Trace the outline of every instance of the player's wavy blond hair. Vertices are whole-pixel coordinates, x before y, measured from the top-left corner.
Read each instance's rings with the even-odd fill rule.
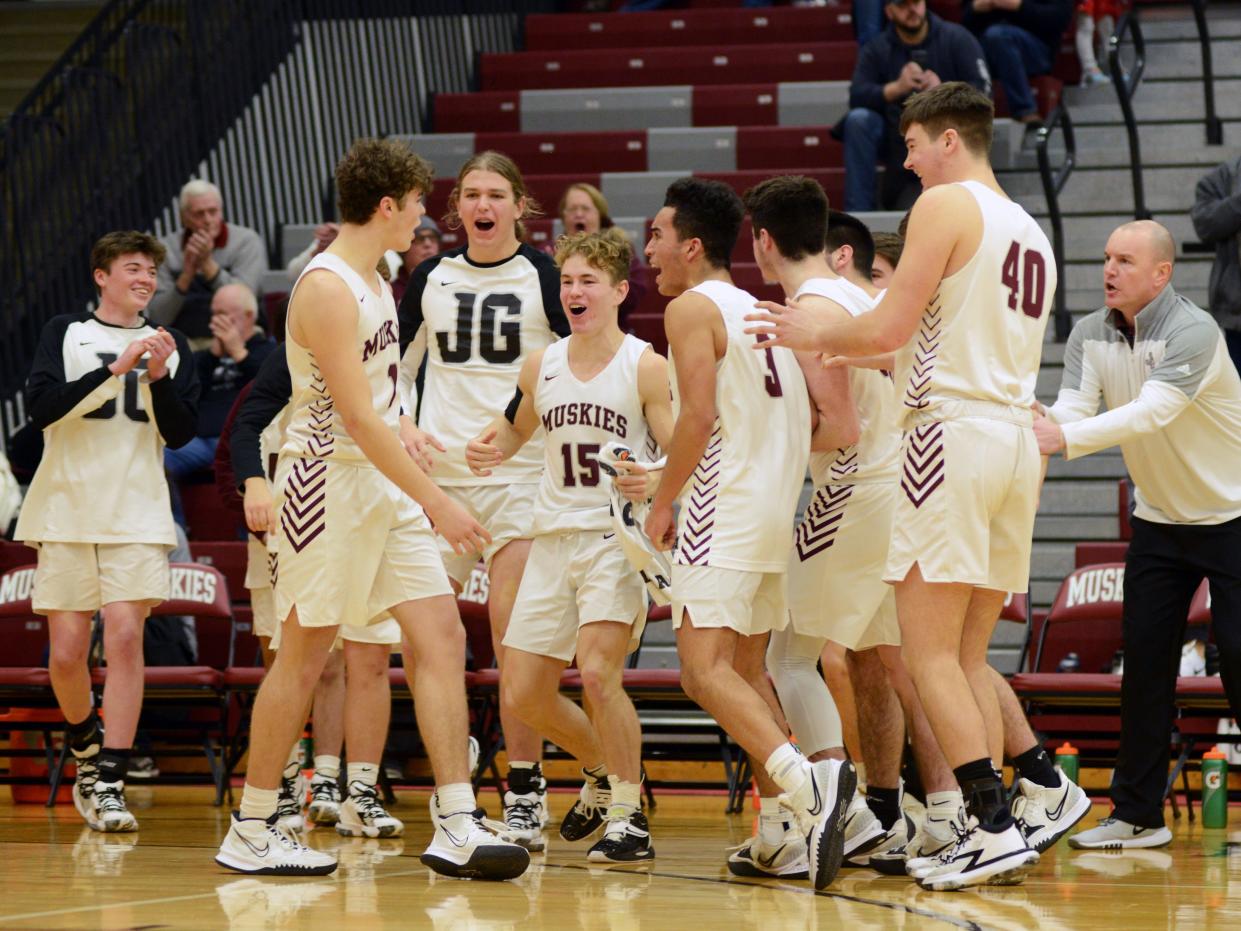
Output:
[[[611,227],[595,233],[581,233],[561,236],[556,242],[555,262],[561,268],[570,257],[581,256],[589,265],[606,273],[614,286],[629,280],[633,249],[625,232],[617,227]]]
[[[520,169],[511,158],[493,149],[475,155],[465,162],[460,169],[454,186],[448,198],[447,212],[442,219],[449,229],[459,229],[462,225],[458,207],[462,186],[465,178],[471,171],[488,171],[496,173],[508,181],[511,186],[515,204],[525,198],[525,204],[516,223],[516,236],[519,241],[526,241],[528,231],[521,219],[542,216],[542,207],[529,193]]]

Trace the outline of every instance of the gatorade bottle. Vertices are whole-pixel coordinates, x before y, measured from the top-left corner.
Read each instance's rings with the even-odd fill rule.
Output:
[[[1075,783],[1078,779],[1079,767],[1079,750],[1066,742],[1055,751],[1055,766],[1066,778]]]
[[[1203,824],[1204,828],[1226,828],[1228,819],[1227,803],[1228,789],[1228,768],[1226,756],[1217,746],[1203,755],[1202,764],[1202,802]]]

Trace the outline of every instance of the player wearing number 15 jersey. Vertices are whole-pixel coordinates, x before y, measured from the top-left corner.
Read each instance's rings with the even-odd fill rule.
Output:
[[[473,475],[466,464],[465,447],[511,399],[525,358],[570,332],[559,301],[559,275],[552,258],[522,242],[520,220],[534,209],[518,167],[503,154],[483,151],[463,164],[449,202],[449,223],[464,228],[467,246],[424,261],[415,271],[400,305],[402,377],[408,413],[417,412],[418,428],[412,445],[430,466],[430,476],[489,531],[492,540],[483,550],[457,553],[441,546],[448,574],[459,592],[480,558],[487,564],[490,585],[489,612],[500,667],[504,664],[503,638],[530,547],[534,499],[542,467],[542,430],[510,461],[485,478]],[[513,835],[533,849],[542,849],[541,831],[547,820],[545,784],[538,767],[542,744],[536,734],[502,709],[502,721],[510,768],[505,814]],[[426,371],[419,404],[415,404],[410,389],[425,355]]]
[[[932,862],[908,860],[905,867],[929,889],[954,889],[989,881],[1018,882],[1038,860],[1012,817],[991,751],[1002,746],[1000,707],[986,658],[988,642],[1007,591],[1025,592],[1041,467],[1030,413],[1042,343],[1056,282],[1056,269],[1049,241],[1032,218],[1002,192],[988,163],[993,119],[992,101],[966,85],[952,81],[912,97],[901,115],[909,166],[921,177],[925,189],[912,211],[904,254],[885,296],[874,311],[837,323],[819,324],[801,310],[775,307],[752,318],[775,325],[755,328],[786,345],[851,357],[897,351],[897,383],[905,410],[898,499],[886,576],[894,582],[904,655],[935,734],[966,798],[969,821],[960,842]]]
[[[67,726],[67,740],[77,762],[74,803],[91,828],[100,831],[134,831],[138,823],[125,806],[123,780],[143,698],[143,624],[151,606],[169,597],[170,577],[166,553],[176,541],[163,465],[163,446],[181,447],[194,436],[199,385],[184,336],[150,326],[143,313],[156,289],[157,269],[166,251],[156,239],[141,232],[112,232],[96,242],[90,259],[100,302],[96,311],[55,317],[43,328],[25,391],[33,423],[43,431],[45,449],[20,516],[15,537],[39,548],[32,609],[49,617],[51,682]],[[102,608],[108,675],[104,698],[108,730],[103,734],[92,701],[86,660],[94,613]]]

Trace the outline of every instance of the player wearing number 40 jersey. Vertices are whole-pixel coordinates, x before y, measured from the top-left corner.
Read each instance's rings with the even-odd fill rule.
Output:
[[[904,409],[900,485],[886,577],[895,582],[903,651],[930,723],[966,797],[969,821],[959,841],[930,862],[908,861],[905,868],[929,889],[953,889],[985,882],[1018,882],[1038,860],[1010,813],[1003,785],[991,761],[1001,759],[1003,740],[1001,713],[986,650],[1006,592],[1026,592],[1040,469],[1031,411],[1043,337],[1057,276],[1050,244],[1034,220],[1000,190],[988,161],[994,115],[990,99],[955,81],[914,96],[902,113],[902,130],[908,149],[907,165],[921,176],[925,190],[912,210],[904,254],[883,300],[872,312],[825,324],[802,309],[767,305],[767,313],[752,314],[755,335],[772,335],[779,344],[844,356],[867,356],[897,351],[897,385]]]
[[[400,305],[402,380],[408,412],[417,412],[418,430],[411,430],[410,446],[433,479],[488,530],[492,541],[484,548],[459,554],[442,547],[448,575],[459,593],[480,557],[488,567],[490,620],[500,668],[504,666],[503,640],[530,547],[534,499],[542,466],[542,430],[514,456],[485,478],[472,474],[466,464],[465,447],[509,403],[525,358],[570,332],[560,301],[558,273],[552,258],[522,242],[521,218],[537,210],[516,165],[504,155],[484,151],[464,163],[449,199],[449,223],[464,228],[467,245],[424,261],[415,271]],[[547,822],[546,785],[539,768],[542,744],[538,735],[503,708],[501,720],[510,767],[504,815],[514,836],[534,850],[543,849],[542,828]],[[415,404],[411,390],[424,356],[427,367],[419,404]]]
[[[125,806],[123,780],[143,698],[143,624],[151,606],[169,597],[170,577],[166,553],[176,542],[163,463],[163,446],[180,447],[194,437],[199,387],[184,336],[149,325],[143,313],[156,289],[157,271],[166,251],[153,237],[141,232],[113,232],[96,242],[90,259],[100,302],[96,311],[55,317],[43,329],[26,387],[26,400],[34,425],[43,430],[45,447],[14,535],[39,549],[32,609],[48,616],[50,640],[49,672],[59,706],[68,723],[67,740],[78,764],[73,800],[90,827],[100,831],[134,831],[138,823]],[[106,735],[93,707],[87,661],[93,614],[102,608],[108,676],[103,703],[107,718]]]

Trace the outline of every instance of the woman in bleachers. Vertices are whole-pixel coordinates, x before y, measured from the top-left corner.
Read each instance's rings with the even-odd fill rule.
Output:
[[[560,199],[558,210],[566,236],[578,233],[595,233],[615,225],[610,215],[608,202],[600,190],[592,184],[585,182],[576,182],[566,188]],[[618,324],[625,330],[629,313],[639,307],[647,289],[645,272],[640,256],[640,250],[634,249],[630,265],[628,293],[620,307]],[[550,241],[540,248],[549,255],[554,255],[556,245]]]

